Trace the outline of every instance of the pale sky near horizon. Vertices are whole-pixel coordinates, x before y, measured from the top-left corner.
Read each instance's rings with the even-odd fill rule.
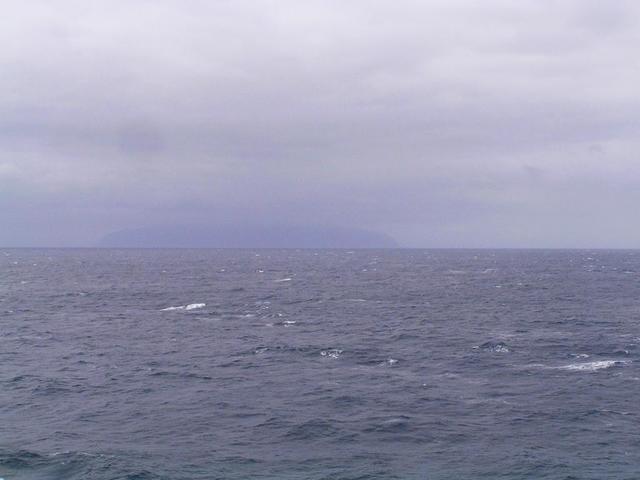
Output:
[[[386,233],[408,247],[640,247],[640,222],[636,221],[640,200],[640,2],[588,0],[438,0],[428,1],[248,0],[208,1],[180,0],[26,1],[4,3],[0,27],[0,246],[89,246],[113,230],[168,224],[213,224],[351,226]]]

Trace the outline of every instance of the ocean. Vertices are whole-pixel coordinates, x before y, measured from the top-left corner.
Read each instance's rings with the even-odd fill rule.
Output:
[[[214,250],[0,249],[0,477],[4,479],[134,480],[255,479],[363,480],[368,479],[640,479],[640,251],[572,250]]]

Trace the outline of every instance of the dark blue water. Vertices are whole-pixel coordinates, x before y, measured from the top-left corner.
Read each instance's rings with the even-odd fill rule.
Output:
[[[640,479],[640,251],[571,251],[303,250],[5,250],[0,252],[0,478],[11,479],[622,479]]]

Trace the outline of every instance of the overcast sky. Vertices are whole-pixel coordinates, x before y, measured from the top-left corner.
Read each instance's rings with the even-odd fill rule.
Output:
[[[405,247],[640,247],[640,2],[589,0],[424,0],[420,1],[302,0],[110,0],[106,1],[26,0],[3,3],[0,21],[0,245],[89,245],[113,230],[164,224],[216,224],[353,226],[390,234]]]

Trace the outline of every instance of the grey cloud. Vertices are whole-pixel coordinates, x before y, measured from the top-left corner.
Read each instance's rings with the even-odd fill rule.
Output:
[[[175,223],[314,224],[357,227],[389,233],[406,246],[636,246],[640,231],[631,225],[636,197],[638,136],[638,61],[633,48],[638,43],[640,6],[635,2],[557,1],[353,1],[240,1],[25,2],[8,7],[0,37],[0,207],[0,244],[90,244],[112,230]]]

